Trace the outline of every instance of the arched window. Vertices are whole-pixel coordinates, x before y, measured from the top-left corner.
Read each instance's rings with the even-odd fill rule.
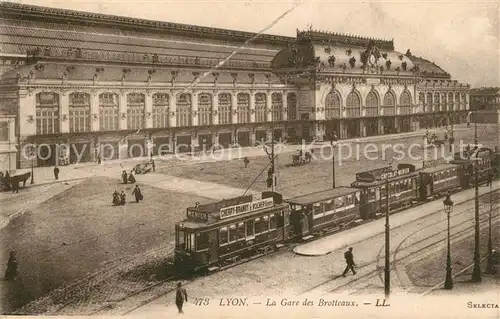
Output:
[[[169,126],[169,120],[170,98],[167,93],[155,93],[153,96],[153,106],[152,110],[153,116],[153,128],[161,128]]]
[[[383,108],[383,114],[386,115],[395,115],[396,99],[394,94],[391,90],[384,95]]]
[[[198,95],[198,125],[211,125],[212,123],[212,95],[207,93],[202,93]]]
[[[426,100],[427,107],[426,112],[433,112],[433,97],[432,93],[428,92],[430,93],[427,93],[427,102]]]
[[[419,104],[421,108],[422,112],[425,112],[425,105],[426,107],[425,98],[425,93],[421,92],[419,94]]]
[[[340,118],[341,104],[341,99],[340,94],[336,91],[330,91],[327,95],[325,99],[325,118],[328,119],[336,118]]]
[[[400,114],[411,114],[411,104],[412,106],[411,100],[411,96],[409,92],[407,91],[403,91],[400,96],[400,101],[399,105],[400,109]]]
[[[453,105],[454,107],[454,94],[451,92],[449,92],[448,95],[448,102],[449,110],[454,110]]]
[[[370,91],[367,96],[366,99],[366,116],[378,116],[379,112],[378,110],[379,108],[379,100],[377,95],[374,91]]]
[[[297,98],[295,93],[288,93],[287,96],[287,116],[288,120],[296,120],[297,118]]]
[[[231,94],[227,93],[221,93],[218,95],[219,117],[219,124],[231,124],[232,122],[232,103]]]
[[[455,100],[454,98],[455,105],[455,109],[457,110],[461,110],[460,99],[460,95],[457,91],[455,94]]]
[[[87,132],[91,131],[90,108],[90,95],[87,93],[78,92],[74,92],[69,95],[69,130],[71,133],[76,132]]]
[[[140,129],[144,128],[145,116],[145,95],[141,93],[128,93],[127,96],[127,129]]]
[[[282,119],[283,99],[282,94],[278,93],[272,93],[271,98],[272,104],[271,102],[272,112],[272,121],[281,121]]]
[[[434,107],[435,112],[440,112],[441,110],[441,101],[439,93],[434,93],[434,99],[435,109]]]
[[[178,127],[192,126],[191,112],[192,108],[192,101],[190,93],[179,93],[176,97],[176,122]]]
[[[250,95],[245,93],[238,93],[237,96],[237,111],[238,123],[249,123],[250,121]]]
[[[114,131],[119,130],[119,98],[117,94],[109,92],[99,94],[99,102],[100,124],[100,131]]]
[[[359,96],[356,92],[351,92],[347,97],[346,103],[347,117],[359,117],[360,115],[360,110],[361,102]]]
[[[52,92],[41,92],[36,95],[36,134],[55,134],[60,133],[59,114],[59,94]]]
[[[267,100],[266,94],[262,93],[256,93],[255,96],[255,122],[265,122],[266,120]]]

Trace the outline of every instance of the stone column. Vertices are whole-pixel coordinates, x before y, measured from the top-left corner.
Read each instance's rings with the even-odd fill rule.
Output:
[[[127,96],[126,92],[120,92],[119,97],[119,129],[122,130],[126,130],[127,128]]]
[[[69,131],[69,95],[65,92],[61,92],[59,95],[59,104],[60,102],[59,109],[60,131],[62,133],[68,133]]]
[[[271,122],[272,120],[272,114],[273,116],[272,109],[272,94],[273,93],[270,92],[266,93],[266,122]]]
[[[147,128],[152,128],[153,126],[153,118],[152,113],[153,103],[152,96],[151,92],[146,92],[145,97],[145,120],[144,127]]]
[[[192,109],[191,116],[192,126],[197,126],[198,124],[198,93],[192,92],[192,97],[191,104],[192,106],[191,111]]]
[[[366,135],[366,125],[365,120],[361,119],[359,123],[360,125],[360,135],[361,137],[365,137]]]
[[[250,93],[249,97],[250,111],[250,123],[255,123],[255,95],[254,93]],[[254,133],[254,141],[255,139],[255,131]]]
[[[99,94],[96,92],[92,92],[90,96],[90,103],[91,123],[91,131],[99,131],[100,129],[100,124],[99,117],[100,119],[99,104]]]
[[[169,115],[169,127],[175,127],[177,126],[176,119],[177,106],[176,105],[176,99],[177,97],[175,91],[174,93],[170,95]]]
[[[282,119],[283,121],[287,121],[288,119],[288,112],[287,99],[287,95],[286,91],[283,95],[282,102],[283,100],[282,111]],[[286,134],[285,132],[284,136]]]
[[[232,101],[231,104],[232,108],[231,110],[232,122],[230,123],[235,124],[239,123],[238,122],[237,111],[237,93],[235,93],[231,94],[231,96]],[[234,140],[237,138],[235,137],[232,139]]]
[[[216,91],[215,90],[212,96],[212,115],[211,113],[212,119],[212,124],[214,125],[218,125],[219,123],[219,116],[218,111],[219,113],[218,96],[218,92]]]

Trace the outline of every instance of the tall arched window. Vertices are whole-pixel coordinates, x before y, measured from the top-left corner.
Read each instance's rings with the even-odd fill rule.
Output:
[[[460,99],[460,95],[457,91],[455,94],[454,104],[455,102],[455,109],[457,110],[461,110]]]
[[[144,128],[145,116],[145,95],[141,93],[128,93],[127,96],[127,129],[140,129]]]
[[[267,99],[266,94],[262,93],[256,93],[255,96],[255,122],[265,122],[266,120]]]
[[[454,110],[453,103],[454,105],[454,94],[451,92],[449,92],[448,95],[448,107],[449,105],[448,109],[450,110]]]
[[[87,132],[91,131],[90,110],[90,95],[87,93],[78,92],[74,92],[69,95],[69,130],[71,133],[76,132]]]
[[[55,134],[60,133],[59,114],[59,94],[52,92],[41,92],[36,95],[36,134]]]
[[[282,121],[283,98],[281,93],[272,93],[271,97],[272,105],[271,104],[272,110],[272,121]]]
[[[395,95],[391,90],[384,95],[383,108],[383,114],[386,115],[393,115],[395,114],[396,100]]]
[[[212,123],[212,115],[211,117],[212,111],[212,95],[207,93],[202,93],[198,95],[198,125],[211,125]]]
[[[99,94],[99,102],[100,124],[100,131],[114,131],[119,130],[119,98],[117,94],[109,92]]]
[[[237,111],[238,123],[249,123],[250,121],[250,95],[245,93],[238,93],[237,96]]]
[[[442,111],[445,111],[445,113],[448,109],[447,99],[447,95],[448,94],[445,93],[441,94],[441,101]]]
[[[325,118],[328,119],[336,118],[340,118],[341,104],[341,99],[340,94],[336,91],[330,91],[327,95],[325,99]]]
[[[419,94],[419,104],[421,108],[422,112],[425,112],[426,105],[425,100],[425,93],[421,92]]]
[[[432,93],[427,93],[427,102],[426,100],[427,107],[426,112],[433,112],[433,97]]]
[[[287,96],[287,116],[288,120],[296,120],[297,118],[297,98],[295,93],[288,93]]]
[[[411,100],[411,96],[409,92],[407,91],[403,91],[400,96],[400,101],[399,105],[400,109],[400,114],[411,114],[411,104],[412,106]]]
[[[169,120],[170,98],[167,93],[155,93],[153,96],[153,106],[152,110],[153,116],[153,128],[161,128],[169,126]]]
[[[231,124],[232,122],[232,101],[231,94],[227,93],[221,93],[218,95],[219,117],[219,124]]]
[[[440,112],[441,110],[441,101],[439,93],[434,93],[434,96],[435,112]]]
[[[367,96],[366,99],[366,116],[378,116],[379,112],[378,110],[379,108],[379,100],[377,95],[374,91],[370,91]]]
[[[192,124],[191,109],[192,111],[192,101],[190,93],[179,93],[176,97],[176,118],[177,126],[180,127],[191,126]]]
[[[347,97],[346,103],[347,117],[359,117],[360,115],[361,99],[360,101],[359,95],[355,92],[351,92]]]

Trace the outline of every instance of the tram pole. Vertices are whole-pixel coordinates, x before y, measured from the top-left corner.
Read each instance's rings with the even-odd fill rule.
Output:
[[[333,175],[332,180],[332,188],[336,188],[336,182],[335,163],[335,151],[338,138],[334,131],[333,135],[331,145],[332,143],[332,171]]]
[[[273,193],[275,191],[276,183],[275,164],[275,157],[274,153],[275,149],[274,144],[274,110],[272,110],[271,117],[271,144],[272,148],[271,153],[271,159],[272,179],[272,189]]]
[[[389,217],[390,211],[389,202],[389,181],[387,178],[386,183],[386,201],[385,236],[385,269],[384,273],[385,273],[384,283],[385,293],[385,297],[388,298],[390,294],[390,232]]]
[[[480,239],[479,216],[479,200],[478,177],[478,170],[477,166],[478,166],[476,162],[474,162],[474,168],[475,190],[475,240],[474,263],[471,281],[476,282],[481,282],[480,254]],[[475,147],[478,147],[477,124],[477,115],[474,118],[474,139]]]
[[[489,201],[490,203],[488,221],[489,226],[488,233],[488,243],[487,250],[488,248],[487,262],[487,266],[485,272],[487,274],[495,274],[495,270],[493,266],[493,259],[492,252],[493,254],[492,241],[492,213],[493,209],[492,192],[492,181],[490,181],[490,186]]]

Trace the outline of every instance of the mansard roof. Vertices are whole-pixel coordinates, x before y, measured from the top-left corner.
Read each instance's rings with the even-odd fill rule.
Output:
[[[420,73],[421,76],[425,78],[426,77],[435,77],[451,79],[451,75],[433,62],[432,62],[421,57],[418,57],[410,55],[409,57],[416,66],[418,66]]]
[[[101,26],[124,29],[128,29],[145,31],[149,33],[156,32],[175,34],[181,35],[187,37],[195,37],[207,39],[211,39],[228,40],[232,42],[244,42],[256,36],[256,33],[199,26],[175,23],[142,19],[127,17],[70,10],[29,5],[7,2],[0,2],[0,15],[3,17],[8,17],[16,19],[42,21],[68,24]],[[261,34],[251,42],[278,45],[283,45],[294,40],[294,38],[289,37],[265,34]]]
[[[474,88],[470,90],[470,94],[471,96],[476,95],[500,95],[500,87],[483,87],[479,88]]]

